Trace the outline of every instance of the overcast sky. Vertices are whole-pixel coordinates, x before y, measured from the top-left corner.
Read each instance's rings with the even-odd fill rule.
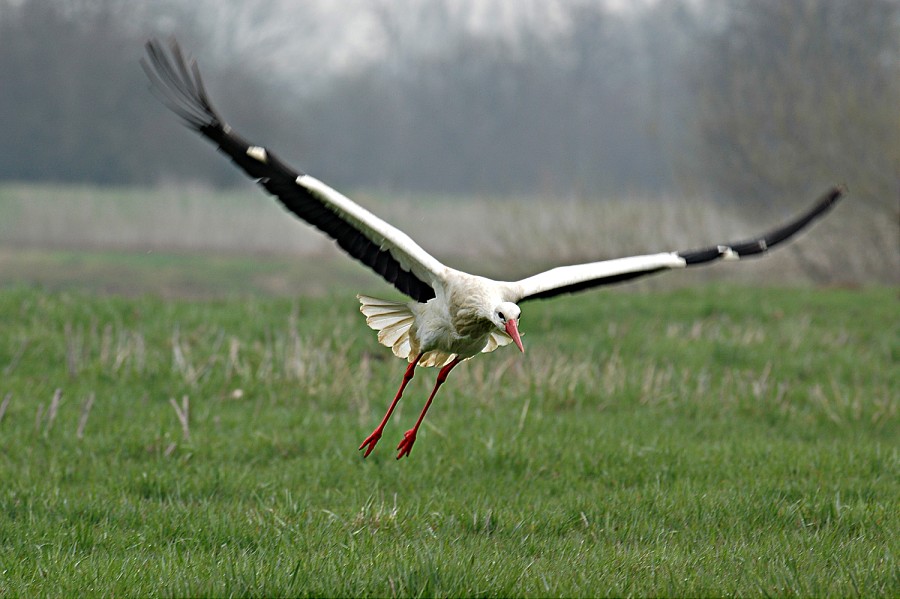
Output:
[[[388,48],[385,36],[390,35],[401,42],[399,47],[414,53],[438,51],[447,38],[445,11],[449,11],[453,23],[463,24],[471,32],[487,37],[504,39],[514,44],[528,44],[530,40],[521,36],[521,32],[552,37],[564,31],[568,25],[565,7],[582,4],[607,4],[626,11],[653,3],[657,0],[624,1],[620,0],[455,0],[451,1],[393,0],[306,0],[300,3],[293,0],[197,0],[207,5],[201,12],[217,60],[234,61],[252,60],[261,68],[272,68],[289,80],[304,83],[295,87],[308,89],[329,74],[355,68],[364,68],[367,61],[381,59]],[[162,19],[159,24],[163,30],[177,30],[177,22]],[[186,47],[192,47],[191,40],[181,40]],[[177,5],[181,0],[170,0]]]

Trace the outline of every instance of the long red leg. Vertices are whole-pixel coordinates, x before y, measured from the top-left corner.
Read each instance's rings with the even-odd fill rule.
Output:
[[[414,427],[406,432],[403,438],[397,447],[398,451],[397,460],[405,455],[409,456],[413,445],[416,439],[417,432],[439,388],[443,384],[451,370],[463,360],[457,357],[439,371],[435,385]]]
[[[381,437],[385,426],[393,412],[402,395],[405,388],[415,374],[415,368],[422,357],[421,353],[408,365],[399,389],[380,424],[376,428],[363,442],[358,449],[361,450],[367,447],[363,457],[367,457],[372,451]]]

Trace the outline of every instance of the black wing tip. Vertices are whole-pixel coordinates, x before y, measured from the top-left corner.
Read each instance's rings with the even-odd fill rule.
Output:
[[[752,239],[740,242],[723,244],[711,247],[676,253],[685,260],[687,266],[702,264],[721,259],[742,259],[746,257],[763,255],[770,249],[790,238],[808,226],[812,222],[825,214],[841,199],[849,192],[846,184],[837,184],[824,194],[807,210],[784,225]]]
[[[204,132],[224,128],[224,123],[208,98],[196,59],[186,56],[175,36],[169,38],[167,44],[156,38],[149,38],[144,45],[146,53],[139,61],[151,84],[151,91],[167,107],[182,119],[187,126],[198,131]]]
[[[848,194],[848,188],[846,184],[842,183],[834,186],[817,200],[812,207],[783,227],[781,230],[787,233],[785,237],[776,241],[780,241],[789,237],[803,229],[813,221],[823,215],[832,208],[844,197]]]
[[[828,209],[831,207],[844,197],[849,194],[849,188],[845,183],[841,183],[834,186],[827,192],[823,195],[817,203],[817,207],[823,211]]]
[[[278,175],[280,185],[286,180],[292,184],[302,173],[293,169],[264,147],[253,145],[235,133],[214,108],[206,91],[197,61],[185,54],[175,37],[170,37],[167,44],[156,38],[149,38],[145,43],[146,55],[140,59],[140,63],[151,83],[151,91],[174,113],[183,120],[184,124],[210,140],[238,166],[277,196],[278,190],[270,189],[270,181],[274,175]]]
[[[837,204],[842,198],[848,194],[848,188],[846,184],[842,183],[834,186],[820,197],[808,210],[791,221],[781,229],[786,232],[790,231],[785,238],[789,237],[804,228],[814,220],[823,215]]]

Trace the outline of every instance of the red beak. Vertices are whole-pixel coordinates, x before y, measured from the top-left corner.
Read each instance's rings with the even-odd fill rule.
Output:
[[[506,323],[505,328],[507,333],[513,340],[522,353],[525,351],[518,331],[516,319],[509,319]]]

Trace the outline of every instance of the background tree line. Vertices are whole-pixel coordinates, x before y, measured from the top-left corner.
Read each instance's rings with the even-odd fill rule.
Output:
[[[358,40],[379,39],[379,52],[337,68],[317,68],[343,44],[336,42],[308,60],[307,77],[286,77],[271,60],[275,48],[308,32],[323,36],[308,15],[272,15],[273,2],[203,4],[170,0],[137,10],[122,0],[0,0],[0,126],[5,142],[0,148],[0,179],[150,185],[173,178],[227,185],[239,179],[217,155],[195,150],[201,142],[184,134],[151,95],[137,63],[147,36],[175,34],[200,61],[212,96],[228,119],[247,136],[273,148],[291,162],[341,186],[440,193],[591,195],[704,191],[729,200],[779,199],[844,180],[860,199],[880,207],[896,207],[900,186],[900,4],[895,0],[775,0],[651,3],[637,10],[611,10],[602,2],[560,1],[555,24],[524,20],[489,31],[470,27],[452,2],[371,3]],[[237,48],[226,40],[242,38],[256,41]]]

